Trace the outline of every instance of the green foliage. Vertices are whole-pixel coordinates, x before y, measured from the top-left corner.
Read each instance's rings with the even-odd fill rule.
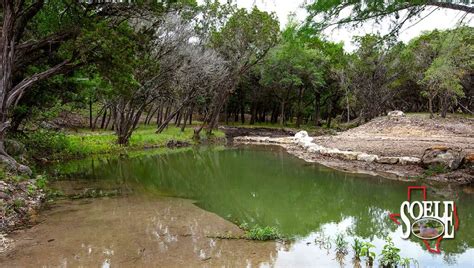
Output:
[[[13,209],[17,210],[25,206],[25,200],[24,200],[20,198],[16,199],[15,199],[12,204]]]
[[[28,149],[28,154],[34,158],[39,159],[45,157],[47,158],[55,155],[69,153],[70,145],[69,141],[64,133],[58,131],[54,131],[43,129],[38,129],[38,130],[31,132],[26,136],[18,136],[18,138]]]
[[[361,256],[366,257],[369,261],[375,259],[376,254],[374,254],[376,253],[370,250],[376,247],[372,244],[368,242],[362,242],[360,253]]]
[[[3,168],[4,167],[0,167],[0,180],[4,180],[6,178],[6,174]]]
[[[360,240],[356,238],[355,237],[352,247],[354,251],[355,257],[356,259],[360,259],[361,253],[362,253],[363,241]]]
[[[77,133],[66,133],[55,131],[51,131],[42,129],[30,133],[26,136],[20,139],[29,148],[28,154],[35,159],[45,158],[50,160],[55,159],[65,159],[78,158],[90,155],[101,154],[137,149],[160,147],[166,146],[167,142],[172,140],[186,142],[193,144],[193,128],[186,128],[183,133],[178,127],[168,127],[161,134],[156,134],[156,126],[141,126],[133,133],[128,147],[124,147],[117,144],[115,134],[111,131],[92,132],[88,130]],[[215,136],[219,138],[224,137],[225,134],[221,131],[216,131]]]
[[[253,65],[265,55],[269,49],[275,45],[277,41],[279,30],[279,24],[277,19],[274,14],[270,14],[264,11],[260,11],[258,8],[254,7],[249,13],[245,8],[241,8],[235,11],[220,31],[214,32],[211,38],[211,45],[215,48],[228,60],[235,64],[236,71],[240,71],[243,68],[247,68]]]
[[[345,239],[345,235],[341,233],[340,233],[336,236],[335,243],[335,249],[337,253],[342,254],[347,254],[347,249],[348,243]]]
[[[38,175],[37,177],[36,175],[35,185],[40,189],[46,190],[47,188],[47,177],[43,175]]]
[[[386,242],[382,250],[380,260],[379,258],[380,264],[384,267],[395,267],[400,263],[401,259],[400,254],[399,256],[400,249],[395,247],[394,243],[390,237],[387,237]]]
[[[243,223],[240,227],[241,228],[245,230],[246,230],[246,235],[247,239],[263,241],[280,239],[283,237],[282,236],[277,228],[268,226],[262,227],[258,225],[256,225],[251,228],[248,227],[248,224]]]
[[[412,258],[401,258],[400,263],[399,261],[399,265],[401,265],[401,267],[406,268],[410,268],[410,267],[412,263],[415,267],[419,267],[419,265],[418,261]]]
[[[442,174],[447,172],[447,168],[444,165],[438,164],[434,165],[430,165],[425,171],[424,169],[423,175],[426,176],[434,176],[438,174]]]

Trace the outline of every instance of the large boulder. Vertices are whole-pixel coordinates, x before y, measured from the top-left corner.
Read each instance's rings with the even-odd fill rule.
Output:
[[[442,166],[448,169],[453,170],[457,169],[460,165],[463,159],[462,151],[454,149],[444,146],[433,146],[433,147],[426,149],[422,157],[422,163],[424,167],[438,166]]]
[[[295,138],[300,139],[308,137],[308,133],[305,131],[299,131],[299,132],[295,134]]]

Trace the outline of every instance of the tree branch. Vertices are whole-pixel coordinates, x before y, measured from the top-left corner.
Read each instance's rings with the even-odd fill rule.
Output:
[[[474,13],[474,6],[470,5],[466,5],[451,3],[453,2],[435,1],[429,1],[428,0],[427,5],[435,6],[443,8],[451,9],[461,11],[468,13]]]
[[[24,79],[13,88],[8,94],[6,106],[7,107],[16,102],[16,101],[23,93],[27,89],[39,81],[43,80],[52,76],[60,73],[64,73],[79,65],[77,64],[71,64],[69,59],[62,62],[47,70],[33,75],[29,77]]]

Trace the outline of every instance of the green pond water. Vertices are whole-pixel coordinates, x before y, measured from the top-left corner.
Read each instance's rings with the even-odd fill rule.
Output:
[[[101,160],[93,159],[73,162],[55,167],[57,172],[75,174],[70,177],[110,185],[117,185],[143,195],[180,197],[195,200],[198,206],[238,224],[243,223],[277,227],[284,235],[296,238],[293,242],[279,250],[273,264],[284,266],[313,266],[316,262],[320,265],[333,265],[335,261],[334,244],[315,243],[315,241],[332,240],[339,234],[344,234],[349,245],[345,263],[350,266],[352,257],[351,244],[355,238],[370,242],[376,246],[375,251],[379,255],[384,244],[384,239],[389,236],[401,250],[401,256],[417,259],[421,267],[437,267],[441,266],[472,267],[474,263],[474,195],[465,193],[459,189],[428,187],[428,198],[434,200],[455,200],[459,213],[460,227],[454,239],[441,241],[442,254],[431,254],[424,247],[422,241],[414,237],[407,240],[401,239],[401,228],[392,222],[387,215],[391,212],[398,213],[401,203],[407,199],[407,186],[422,184],[393,181],[373,176],[345,173],[314,164],[307,163],[288,154],[279,147],[261,147],[211,148],[187,149],[178,152],[157,154],[151,153],[133,157]]]

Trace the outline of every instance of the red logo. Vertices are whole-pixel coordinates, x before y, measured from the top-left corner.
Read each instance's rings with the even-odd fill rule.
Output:
[[[421,239],[429,252],[440,254],[441,251],[440,244],[443,239],[450,239],[454,238],[454,233],[458,230],[459,222],[456,206],[454,201],[435,201],[427,200],[427,191],[426,186],[408,186],[408,199],[401,204],[400,209],[400,213],[391,213],[388,217],[398,225],[402,225],[402,238],[408,239],[412,234]],[[411,201],[412,191],[422,191],[423,197],[423,201]],[[435,248],[430,245],[430,241],[435,241]]]

